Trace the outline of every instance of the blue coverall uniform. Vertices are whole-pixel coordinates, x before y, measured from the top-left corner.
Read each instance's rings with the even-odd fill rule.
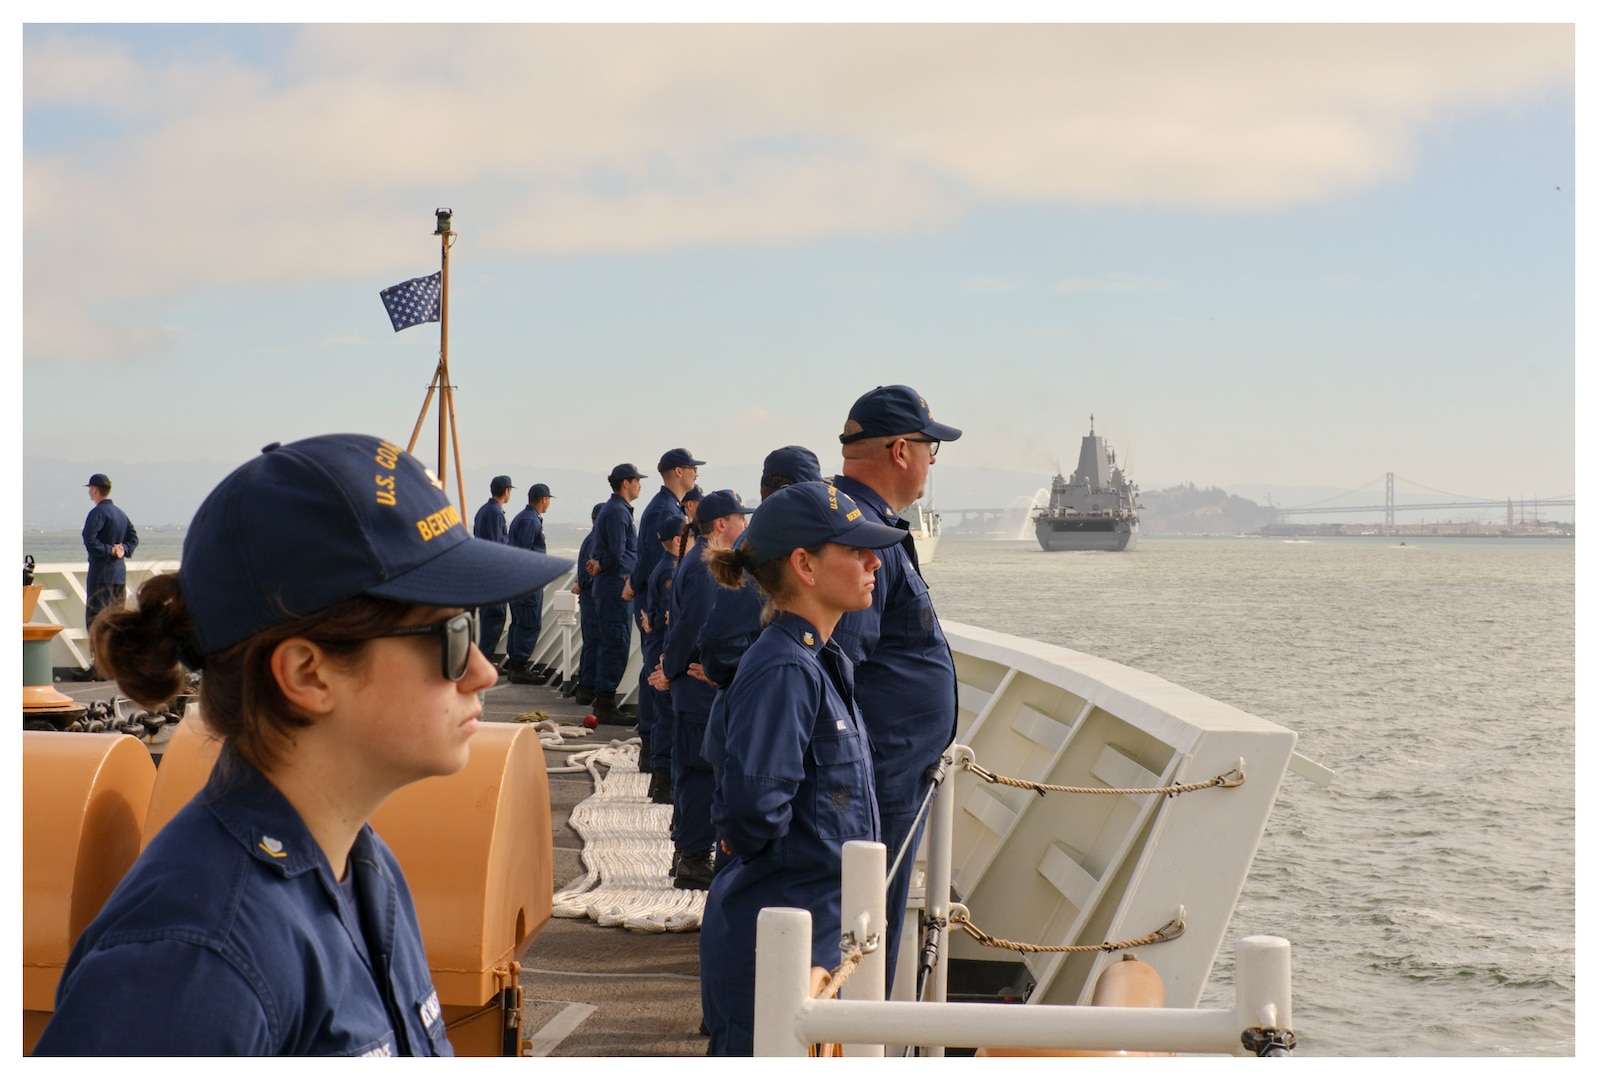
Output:
[[[35,1055],[348,1055],[452,1055],[410,895],[396,858],[368,824],[356,836],[344,886],[335,879],[327,859],[293,807],[255,767],[225,747],[205,787],[156,835],[71,950],[57,990],[55,1011],[36,1048]]]
[[[594,673],[598,655],[598,626],[597,617],[598,605],[594,595],[592,576],[586,571],[586,564],[591,556],[596,534],[591,530],[580,544],[576,562],[575,583],[578,589],[579,603],[579,629],[582,645],[578,665],[578,685],[592,688],[594,684]]]
[[[669,606],[679,557],[663,550],[663,558],[656,562],[642,597],[653,630],[642,637],[641,650],[645,675],[651,672],[662,659]],[[640,730],[643,731],[644,699],[651,703],[650,714],[652,719],[650,751],[652,768],[669,771],[673,755],[674,719],[670,691],[659,691],[646,683],[641,686]]]
[[[490,498],[477,512],[474,519],[473,536],[503,544],[509,544],[509,535],[504,508],[497,498]],[[496,654],[503,633],[506,619],[506,604],[498,604],[478,608],[479,628],[479,647],[486,654]]]
[[[625,671],[631,642],[632,602],[623,598],[623,590],[635,566],[637,555],[637,535],[634,527],[632,506],[619,494],[613,494],[602,508],[594,526],[596,539],[590,556],[601,564],[599,572],[594,575],[593,587],[597,610],[597,651],[594,687],[598,693],[615,693]]]
[[[510,628],[507,646],[507,658],[514,662],[524,662],[529,659],[540,635],[544,590],[540,588],[534,592],[510,602]],[[546,543],[541,514],[531,504],[519,512],[510,522],[507,541],[513,546],[536,552],[546,552]]]
[[[716,688],[688,674],[688,667],[699,660],[698,637],[709,607],[720,588],[711,576],[704,560],[709,546],[701,540],[681,558],[670,593],[669,616],[664,643],[663,671],[670,682],[673,729],[671,771],[675,811],[671,839],[679,852],[710,852],[717,838],[710,820],[710,802],[715,780],[711,767],[702,754],[703,738]]]
[[[635,612],[641,614],[645,609],[640,601],[649,584],[653,570],[666,551],[658,542],[657,529],[663,519],[671,518],[681,522],[686,520],[677,497],[663,485],[638,516],[638,534],[641,539],[637,558],[631,577],[635,595]],[[649,740],[651,761],[655,758],[657,746],[655,742],[656,711],[663,695],[649,685],[647,679],[654,666],[646,651],[639,674],[637,727],[640,734]],[[669,735],[663,732],[662,739],[669,739]],[[638,626],[642,635],[642,619]],[[669,755],[669,745],[663,749]]]
[[[851,664],[833,641],[823,645],[810,622],[783,612],[745,653],[729,691],[724,762],[711,810],[716,830],[736,856],[711,882],[700,939],[702,1003],[713,1055],[752,1055],[756,919],[762,907],[802,907],[812,913],[811,963],[831,970],[838,963],[841,916],[841,854],[845,841],[881,839],[871,753],[855,698]]]
[[[126,559],[131,557],[139,542],[136,530],[126,515],[107,497],[94,505],[86,517],[82,537],[88,557],[85,627],[91,626],[96,615],[105,608],[124,604],[126,599]],[[125,553],[120,560],[112,554],[112,546],[121,543]]]
[[[699,637],[700,662],[706,674],[717,686],[700,751],[718,780],[723,761],[727,713],[727,693],[744,653],[762,632],[761,618],[767,598],[750,576],[741,588],[734,591],[719,587]],[[715,852],[715,867],[717,871],[731,858],[718,846]]]
[[[926,819],[916,826],[916,817],[929,786],[926,775],[955,737],[958,710],[957,685],[952,655],[935,614],[927,586],[913,560],[913,540],[906,534],[906,543],[877,551],[880,561],[871,607],[843,614],[834,632],[835,639],[855,665],[860,705],[873,750],[883,838],[890,868],[907,841],[910,846],[887,895],[889,930],[888,985],[891,990],[914,859]],[[872,488],[846,476],[832,478],[837,488],[852,497],[869,518],[903,529],[906,525]]]

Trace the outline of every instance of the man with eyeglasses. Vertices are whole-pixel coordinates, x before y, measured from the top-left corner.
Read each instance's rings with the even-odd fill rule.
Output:
[[[891,870],[902,849],[906,852],[889,884],[887,900],[889,925],[888,988],[892,988],[914,857],[926,819],[917,817],[930,786],[928,775],[954,737],[957,717],[957,689],[952,654],[938,622],[907,525],[898,514],[925,493],[928,474],[943,442],[959,439],[961,430],[934,420],[925,399],[908,385],[879,386],[854,402],[840,438],[844,471],[831,482],[854,499],[866,516],[906,531],[904,543],[881,551],[871,607],[843,614],[833,636],[854,664],[856,697],[872,747],[882,836]]]

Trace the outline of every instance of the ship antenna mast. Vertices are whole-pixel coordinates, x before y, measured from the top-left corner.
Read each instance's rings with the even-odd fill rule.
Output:
[[[449,296],[449,252],[457,236],[451,226],[452,212],[451,208],[439,208],[435,211],[436,225],[435,234],[441,238],[440,299],[439,303],[440,345],[438,363],[406,451],[413,452],[429,408],[436,392],[441,400],[438,424],[438,477],[443,486],[447,477],[446,454],[446,434],[452,447],[461,509],[465,513],[466,502],[452,387],[449,380],[448,361]]]

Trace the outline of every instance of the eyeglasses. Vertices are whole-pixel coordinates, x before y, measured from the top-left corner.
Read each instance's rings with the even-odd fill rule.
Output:
[[[440,622],[400,628],[371,636],[377,638],[437,635],[441,640],[442,674],[447,681],[458,682],[463,678],[470,664],[472,647],[479,632],[476,610],[462,613]]]
[[[941,446],[941,440],[935,439],[902,437],[906,442],[919,443],[925,444],[929,446],[929,458],[934,459],[937,457]],[[887,447],[891,448],[899,439],[896,438],[888,443]]]

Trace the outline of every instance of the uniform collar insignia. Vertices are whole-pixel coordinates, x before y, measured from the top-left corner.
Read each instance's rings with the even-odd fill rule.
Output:
[[[274,858],[284,858],[287,854],[280,841],[272,837],[263,835],[258,846],[267,854]]]
[[[809,631],[805,631],[803,634],[803,642],[808,646],[815,646],[815,640],[813,634]]]

